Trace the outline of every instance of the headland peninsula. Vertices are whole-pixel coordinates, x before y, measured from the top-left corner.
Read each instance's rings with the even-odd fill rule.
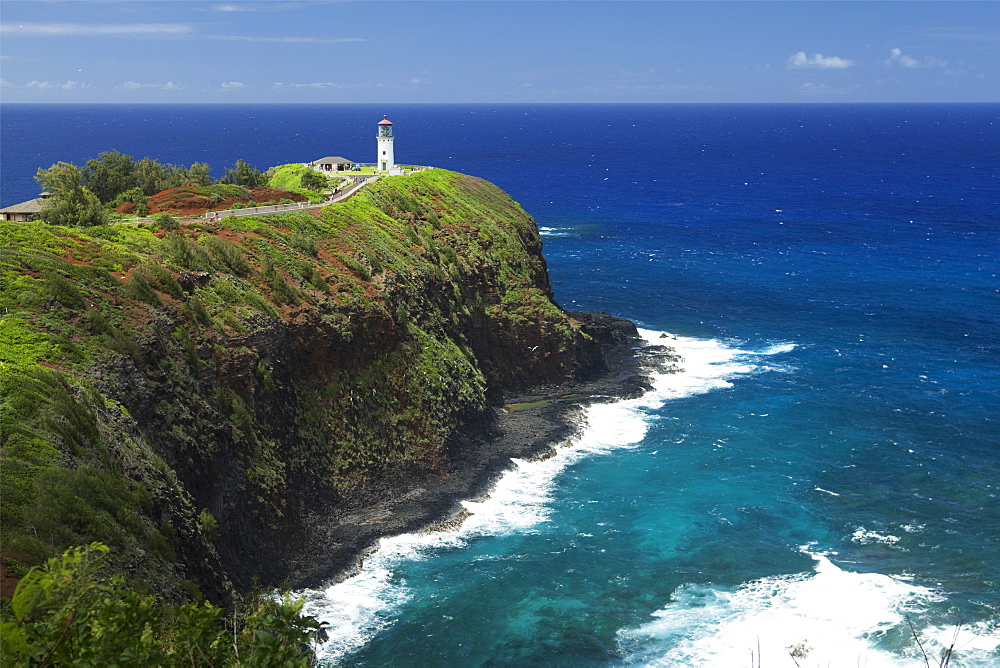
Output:
[[[48,221],[1,222],[0,377],[2,436],[4,607],[9,607],[18,581],[73,546],[106,545],[99,572],[145,600],[176,606],[203,599],[227,608],[243,606],[253,590],[312,586],[348,574],[382,536],[424,529],[456,518],[460,500],[483,493],[514,458],[544,457],[573,433],[573,412],[580,402],[640,394],[649,368],[672,364],[669,349],[644,348],[632,323],[600,313],[568,313],[555,303],[533,218],[502,190],[481,179],[436,168],[370,180],[340,201],[324,203],[346,184],[338,177],[311,184],[312,170],[289,164],[262,174],[238,162],[225,183],[182,185],[146,195],[141,186],[98,197],[65,162],[40,172],[40,181],[58,201],[45,204]],[[207,211],[262,204],[265,196],[274,203],[312,202],[318,205],[257,215],[205,218]]]

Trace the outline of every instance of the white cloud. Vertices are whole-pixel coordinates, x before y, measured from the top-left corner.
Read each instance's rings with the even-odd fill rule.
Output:
[[[901,49],[897,48],[893,48],[890,53],[890,58],[885,61],[889,65],[897,63],[905,67],[915,68],[919,66],[918,61],[910,56],[902,53]]]
[[[331,88],[343,88],[350,87],[348,85],[332,82],[315,82],[313,83],[293,83],[288,85],[294,88],[316,88],[320,89]]]
[[[845,69],[854,65],[854,62],[848,59],[837,56],[823,56],[822,54],[816,53],[808,57],[804,51],[800,51],[789,57],[787,67],[791,69],[817,68],[820,69]]]
[[[0,88],[11,88],[16,87],[16,85],[2,78],[0,78]]]
[[[337,89],[354,89],[371,87],[371,84],[353,84],[333,82],[292,83],[275,82],[273,85],[274,88],[303,88],[326,89],[332,88]],[[379,88],[379,85],[374,86]]]
[[[37,37],[52,36],[56,37],[77,36],[91,36],[104,37],[115,36],[132,37],[157,35],[164,36],[183,36],[192,31],[191,25],[182,24],[154,24],[150,23],[136,24],[102,24],[68,23],[5,23],[0,26],[0,34],[11,36],[30,36]]]
[[[149,89],[172,90],[177,90],[182,88],[183,86],[177,82],[171,81],[162,84],[156,83],[141,83],[132,81],[128,81],[115,88],[119,89],[130,90]]]
[[[25,87],[43,90],[57,89],[68,90],[74,90],[93,87],[90,84],[69,80],[63,83],[59,83],[48,81],[42,81],[32,80],[25,85]],[[16,87],[14,84],[4,81],[4,87]]]
[[[273,84],[274,88],[292,87],[290,88],[316,88],[320,89],[327,88],[344,88],[349,86],[332,82],[299,83],[292,83],[286,84],[282,82],[277,82]]]
[[[343,38],[320,38],[296,36],[288,37],[279,37],[267,36],[263,37],[251,36],[225,35],[208,35],[209,39],[228,41],[237,41],[257,43],[334,43],[357,42],[365,42],[369,40],[362,38],[355,38],[351,37]]]
[[[422,82],[419,78],[415,77],[410,80],[411,85],[418,85]]]
[[[70,90],[74,90],[93,87],[90,84],[69,80],[63,83],[59,83],[48,81],[42,81],[32,80],[24,86],[28,88],[34,88],[44,90],[55,89]],[[3,87],[17,87],[13,84],[4,80]]]
[[[301,8],[310,6],[306,3],[300,2],[293,2],[279,3],[275,2],[242,4],[227,3],[214,5],[212,10],[225,13],[252,12],[275,12]]]
[[[241,89],[245,87],[245,85],[243,82],[233,81],[225,82],[220,84],[221,89],[227,89],[225,90]]]
[[[943,67],[947,65],[947,62],[938,59],[932,56],[926,56],[922,61],[904,53],[898,48],[893,48],[890,52],[890,57],[884,61],[886,65],[898,65],[908,68],[931,67]]]

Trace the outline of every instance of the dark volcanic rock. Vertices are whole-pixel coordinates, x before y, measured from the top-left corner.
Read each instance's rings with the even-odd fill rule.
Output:
[[[45,279],[45,309],[18,311],[16,320],[46,343],[49,370],[25,372],[26,383],[42,383],[60,396],[58,416],[49,414],[44,401],[24,418],[22,447],[50,447],[59,457],[45,457],[58,474],[90,466],[131,494],[130,518],[73,539],[117,542],[126,573],[173,601],[189,596],[195,585],[210,599],[224,603],[254,583],[309,585],[345,573],[381,536],[420,529],[453,518],[461,499],[483,493],[514,458],[543,457],[571,434],[580,402],[636,396],[648,388],[648,370],[670,365],[668,350],[644,345],[631,322],[599,313],[566,313],[554,302],[535,222],[509,196],[485,181],[440,169],[382,179],[350,200],[315,212],[241,220],[239,226],[201,221],[145,238],[137,228],[103,229],[104,238],[90,239],[83,230],[45,229],[44,247],[13,255],[26,287]],[[39,257],[54,265],[44,278],[35,265]],[[30,489],[19,504],[41,503]],[[87,438],[75,434],[66,424],[80,425]],[[105,507],[93,507],[90,515],[106,517]]]

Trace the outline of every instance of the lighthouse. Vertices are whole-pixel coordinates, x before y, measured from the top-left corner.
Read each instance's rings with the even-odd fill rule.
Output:
[[[383,118],[378,124],[378,133],[377,137],[378,147],[378,153],[376,163],[378,171],[388,171],[395,168],[394,158],[392,122],[387,119],[387,114]]]

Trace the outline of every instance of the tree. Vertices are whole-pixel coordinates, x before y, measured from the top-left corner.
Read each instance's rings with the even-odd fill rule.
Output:
[[[162,191],[170,187],[168,168],[157,161],[148,157],[145,157],[135,164],[135,180],[139,185],[146,196],[150,196]]]
[[[98,159],[91,159],[87,161],[83,171],[84,185],[97,196],[102,203],[110,202],[120,194],[138,185],[136,178],[136,164],[132,156],[126,155],[116,151],[98,153]]]
[[[258,188],[266,186],[267,180],[264,174],[247,163],[243,159],[238,159],[232,168],[225,168],[225,175],[221,180],[222,183],[238,185],[250,188]]]
[[[52,224],[71,226],[87,226],[100,225],[107,222],[107,214],[97,196],[84,186],[84,177],[80,169],[72,163],[59,162],[47,169],[39,169],[35,178],[51,195],[44,204],[40,214],[41,219]]]
[[[206,163],[199,163],[195,162],[189,167],[173,165],[171,164],[166,166],[167,174],[168,188],[183,187],[203,187],[211,184],[213,180],[210,174],[210,166]]]
[[[314,170],[310,169],[301,175],[301,181],[302,187],[309,190],[319,191],[325,189],[328,185],[329,182],[326,176]]]
[[[187,170],[187,182],[181,185],[198,187],[210,185],[213,180],[210,174],[211,170],[209,165],[205,163],[194,162]]]

